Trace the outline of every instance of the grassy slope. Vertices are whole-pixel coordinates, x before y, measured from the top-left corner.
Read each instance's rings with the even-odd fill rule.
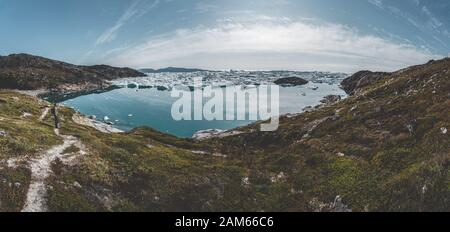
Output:
[[[215,141],[218,146],[249,162],[257,174],[252,178],[257,179],[282,171],[288,175],[285,185],[290,185],[297,192],[303,192],[302,196],[307,199],[317,198],[321,201],[331,202],[339,194],[351,208],[358,211],[368,210],[373,211],[450,210],[450,135],[441,133],[441,127],[450,128],[450,59],[395,72],[392,76],[365,88],[364,94],[352,97],[335,105],[328,107],[290,119],[283,119],[280,129],[273,133],[252,132],[245,135]],[[279,191],[281,202],[298,199],[298,196],[287,191]],[[311,132],[309,137],[303,138],[314,122],[326,120]],[[296,210],[304,210],[303,205],[293,206]],[[247,130],[258,129],[255,124]],[[413,131],[409,132],[408,125],[413,126]],[[241,150],[245,150],[250,154],[243,155]],[[338,153],[344,153],[345,157],[338,157]],[[268,207],[276,209],[275,204]]]
[[[338,194],[353,211],[445,211],[450,209],[450,174],[449,170],[450,150],[450,135],[441,133],[440,127],[450,128],[450,61],[445,60],[395,73],[390,77],[366,87],[364,94],[351,97],[337,104],[292,118],[282,118],[280,130],[272,133],[257,132],[258,124],[243,128],[246,133],[237,136],[198,143],[161,134],[148,128],[139,128],[127,134],[103,134],[93,129],[78,125],[71,121],[73,110],[63,109],[62,134],[78,136],[85,145],[87,152],[76,165],[65,165],[61,162],[55,162],[53,166],[54,175],[48,180],[50,187],[48,203],[51,211],[275,211],[300,211],[329,210],[323,203],[332,202]],[[0,92],[0,129],[8,131],[8,136],[0,138],[1,147],[0,154],[1,159],[30,156],[61,141],[51,133],[51,118],[39,123],[36,116],[29,120],[19,119],[24,111],[38,115],[46,103],[39,103],[35,99],[11,93]],[[4,163],[0,169],[0,177],[7,181],[0,181],[0,211],[20,211],[31,175],[25,166],[10,170]],[[224,158],[192,153],[192,149],[226,154],[229,158]],[[20,181],[21,187],[13,186]],[[408,125],[414,129],[409,132]],[[346,154],[342,158],[338,153]]]

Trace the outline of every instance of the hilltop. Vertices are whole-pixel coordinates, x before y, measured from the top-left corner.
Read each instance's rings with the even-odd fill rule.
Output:
[[[237,129],[224,136],[199,141],[178,138],[157,132],[150,128],[137,128],[131,132],[110,134],[99,131],[80,120],[80,115],[68,108],[61,107],[62,127],[58,134],[53,131],[53,120],[47,112],[49,102],[11,92],[0,91],[0,211],[19,211],[23,209],[36,184],[36,173],[29,165],[46,157],[48,153],[57,151],[56,159],[41,163],[51,165],[47,176],[41,176],[46,194],[36,196],[43,201],[43,210],[56,211],[351,211],[448,211],[450,207],[450,135],[448,131],[450,127],[450,58],[412,67],[371,79],[351,90],[354,94],[348,98],[299,115],[282,117],[279,130],[272,132],[259,132],[259,123]],[[359,79],[354,76],[346,82]]]
[[[0,56],[0,88],[7,89],[34,90],[40,89],[51,90],[56,90],[62,92],[71,92],[91,90],[108,86],[108,81],[119,78],[128,77],[140,77],[146,75],[130,68],[118,68],[105,65],[83,66],[76,65],[27,54],[14,54],[7,56]]]

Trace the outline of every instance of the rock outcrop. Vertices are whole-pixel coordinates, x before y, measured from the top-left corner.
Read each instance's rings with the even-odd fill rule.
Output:
[[[145,76],[145,74],[129,68],[118,68],[105,65],[85,66],[80,66],[41,57],[25,54],[14,54],[7,56],[0,56],[0,88],[7,89],[34,90],[41,89],[68,92],[72,89],[75,91],[80,88],[84,90],[91,89],[102,88],[109,85],[108,81],[119,78],[130,77],[136,77]]]
[[[358,90],[384,78],[389,75],[389,73],[381,72],[361,71],[356,73],[342,81],[341,86],[342,84],[342,88],[350,95],[354,95],[357,94]]]
[[[327,95],[329,96],[325,96],[323,100],[321,100],[321,104],[322,103],[326,105],[330,105],[335,103],[341,101],[342,97],[338,95]]]

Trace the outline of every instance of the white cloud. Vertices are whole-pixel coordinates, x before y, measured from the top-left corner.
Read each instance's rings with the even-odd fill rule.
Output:
[[[424,62],[437,57],[426,51],[407,44],[392,42],[378,37],[361,35],[353,29],[342,25],[334,24],[318,24],[307,22],[282,19],[273,19],[271,20],[241,22],[229,21],[223,22],[215,27],[207,28],[203,27],[179,30],[173,33],[157,37],[150,38],[145,42],[113,54],[107,58],[110,64],[121,66],[144,67],[183,66],[216,69],[243,69],[258,70],[279,69],[302,70],[318,70],[352,72],[362,69],[383,70],[389,71]]]
[[[97,39],[95,45],[96,46],[101,45],[113,41],[116,37],[120,29],[127,23],[131,20],[142,16],[148,12],[151,9],[155,7],[159,4],[159,0],[156,0],[152,2],[149,2],[145,0],[135,0],[131,5],[118,20],[114,25],[103,32]]]
[[[381,9],[383,9],[383,4],[381,0],[368,0],[369,3]]]

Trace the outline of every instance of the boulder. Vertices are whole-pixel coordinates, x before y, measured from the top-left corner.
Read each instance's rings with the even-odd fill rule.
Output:
[[[321,103],[323,103],[327,105],[330,105],[340,101],[342,98],[341,96],[337,95],[327,95],[329,96],[325,96],[323,100],[321,100]]]

